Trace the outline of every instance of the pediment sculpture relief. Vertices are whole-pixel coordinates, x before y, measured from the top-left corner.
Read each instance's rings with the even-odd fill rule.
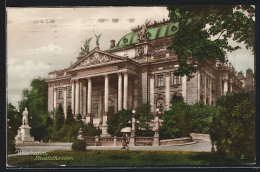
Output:
[[[118,60],[114,58],[107,55],[96,52],[92,55],[93,56],[88,57],[75,67],[78,68],[85,67],[94,65],[107,63],[108,62],[114,61]]]

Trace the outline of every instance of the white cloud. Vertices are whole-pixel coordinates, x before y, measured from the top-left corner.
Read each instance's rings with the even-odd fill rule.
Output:
[[[29,54],[34,54],[38,55],[36,54],[49,53],[61,53],[62,51],[61,52],[62,48],[61,47],[54,44],[47,44],[49,45],[38,47],[39,48],[30,49],[26,52]]]
[[[45,71],[49,71],[52,69],[51,68],[48,64],[44,64],[40,62],[33,62],[32,60],[26,61],[24,65],[15,64],[15,59],[10,59],[12,60],[8,60],[8,64],[7,69],[8,73],[7,78],[8,83],[7,87],[8,93],[8,101],[17,106],[17,102],[21,100],[22,96],[21,95],[23,90],[29,87],[30,83],[31,80],[40,76],[41,77],[47,77],[48,73]]]

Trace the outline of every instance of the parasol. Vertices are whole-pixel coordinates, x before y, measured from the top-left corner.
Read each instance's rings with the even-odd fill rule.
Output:
[[[127,132],[131,132],[131,128],[130,127],[126,127],[120,130],[122,131],[119,131],[123,133]]]

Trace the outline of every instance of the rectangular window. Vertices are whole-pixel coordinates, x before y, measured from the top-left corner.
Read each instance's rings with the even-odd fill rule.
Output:
[[[157,75],[157,86],[164,86],[163,83],[163,75]]]
[[[71,86],[68,90],[68,98],[71,98],[72,96],[72,90]]]
[[[181,77],[177,76],[174,75],[173,81],[173,85],[175,85],[180,84],[180,78]]]
[[[200,80],[201,85],[203,85],[203,75],[201,75]]]
[[[206,88],[209,88],[209,81],[207,77],[206,80]]]
[[[59,90],[58,92],[58,96],[59,98],[63,98],[63,90]]]

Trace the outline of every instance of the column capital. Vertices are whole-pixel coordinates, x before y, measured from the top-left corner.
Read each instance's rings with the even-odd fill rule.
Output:
[[[126,75],[130,72],[126,71],[121,72],[125,75]]]
[[[149,74],[150,79],[154,79],[155,75],[153,74]]]
[[[165,76],[168,77],[170,77],[171,73],[172,72],[165,72]]]
[[[109,74],[104,74],[103,77],[108,78],[109,78]]]
[[[66,91],[67,89],[67,87],[63,87],[63,91]]]
[[[74,81],[77,85],[79,83],[79,79],[74,79]]]
[[[122,75],[122,72],[117,72],[117,75],[120,76]]]
[[[87,77],[88,82],[91,82],[92,80],[92,78],[91,77]]]
[[[54,88],[55,93],[58,89],[59,88]]]
[[[228,82],[228,79],[226,78],[222,78],[222,81],[227,82]]]

